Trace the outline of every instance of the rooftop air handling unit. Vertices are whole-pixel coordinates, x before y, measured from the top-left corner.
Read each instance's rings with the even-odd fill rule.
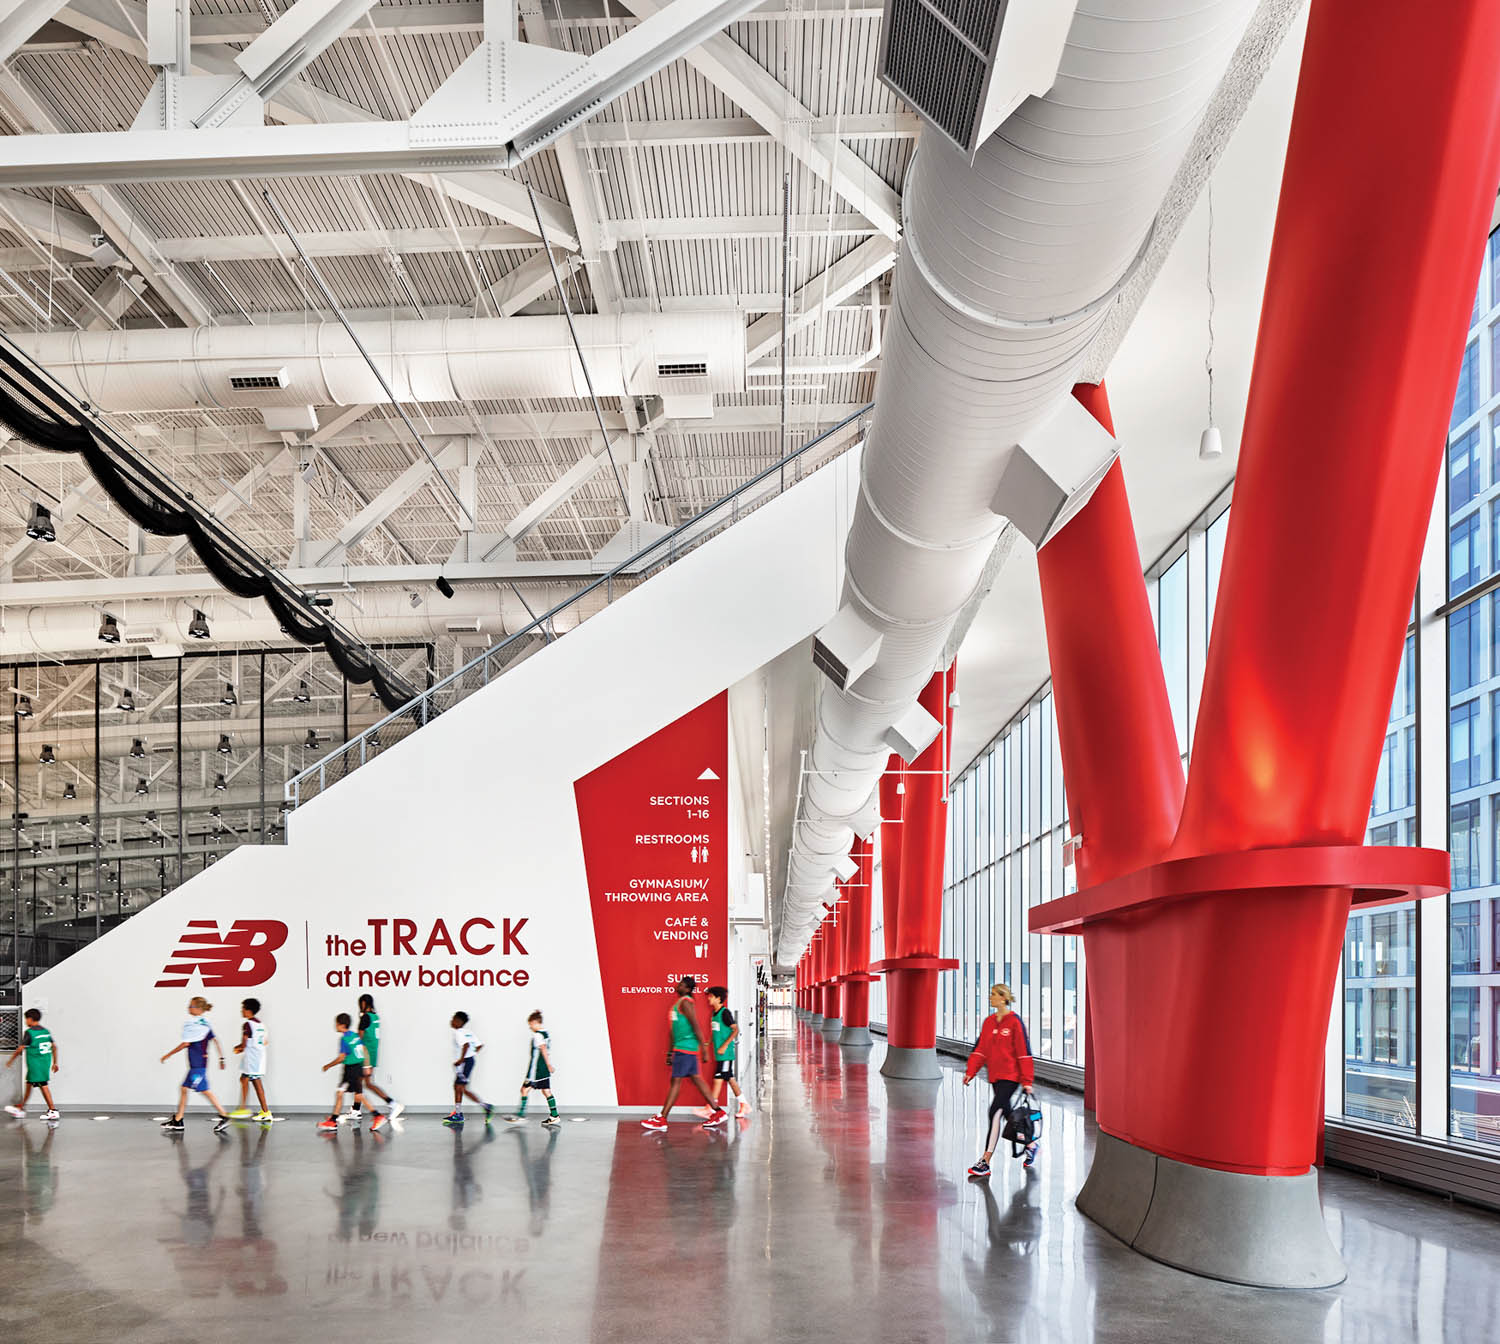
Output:
[[[885,0],[879,70],[881,81],[912,105],[925,120],[973,160],[981,145],[1027,97],[1043,95],[1053,86],[1076,8],[1076,0]]]

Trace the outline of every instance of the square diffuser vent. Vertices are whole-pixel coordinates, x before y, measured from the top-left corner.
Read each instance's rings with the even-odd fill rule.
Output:
[[[973,160],[979,148],[1026,97],[1047,93],[1055,80],[1077,0],[884,0],[880,69],[880,80],[914,107],[925,120]]]

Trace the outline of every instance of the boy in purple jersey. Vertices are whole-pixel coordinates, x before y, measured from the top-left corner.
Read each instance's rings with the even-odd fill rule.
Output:
[[[184,1115],[191,1092],[200,1092],[213,1107],[219,1118],[214,1127],[214,1133],[221,1133],[228,1127],[229,1117],[209,1087],[207,1054],[210,1041],[218,1053],[218,1062],[221,1069],[225,1067],[224,1051],[205,1015],[213,1006],[200,996],[195,996],[188,1005],[189,1017],[183,1026],[181,1042],[161,1057],[163,1063],[182,1050],[188,1051],[188,1071],[180,1087],[179,1101],[173,1117],[161,1123],[164,1131],[181,1133],[184,1129]]]

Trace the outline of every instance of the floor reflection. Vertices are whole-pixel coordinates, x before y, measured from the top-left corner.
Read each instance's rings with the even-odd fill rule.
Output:
[[[318,1135],[309,1117],[213,1135],[205,1121],[170,1139],[141,1117],[0,1127],[0,1252],[9,1268],[0,1317],[30,1344],[96,1339],[105,1320],[111,1340],[219,1339],[248,1328],[265,1342],[420,1337],[455,1328],[544,1340],[618,1342],[705,1333],[731,1341],[873,1341],[877,1344],[1174,1340],[1222,1344],[1256,1341],[1476,1341],[1495,1338],[1500,1312],[1500,1219],[1337,1171],[1324,1179],[1330,1227],[1352,1268],[1348,1285],[1331,1293],[1268,1293],[1198,1280],[1142,1259],[1077,1215],[1071,1202],[1085,1175],[1092,1136],[1076,1097],[1043,1090],[1048,1139],[1034,1171],[1001,1155],[988,1185],[965,1178],[981,1138],[986,1097],[951,1071],[933,1085],[894,1085],[878,1074],[884,1048],[846,1050],[785,1016],[772,1027],[752,1121],[706,1132],[688,1114],[657,1135],[630,1119],[446,1130],[435,1116],[409,1116],[390,1132]]]

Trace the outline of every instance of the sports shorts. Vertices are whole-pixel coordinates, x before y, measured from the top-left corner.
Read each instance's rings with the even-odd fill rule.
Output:
[[[521,1085],[521,1091],[525,1092],[529,1090],[551,1090],[550,1074],[544,1074],[534,1078],[526,1078]]]
[[[471,1079],[475,1064],[475,1056],[466,1056],[455,1065],[454,1075],[455,1084],[467,1084]]]
[[[258,1081],[263,1078],[263,1074],[257,1073],[242,1072],[240,1075],[241,1081]]]
[[[41,1072],[38,1076],[33,1076],[29,1073],[27,1074],[26,1081],[27,1086],[37,1087],[50,1086],[51,1077],[50,1070]]]
[[[674,1049],[672,1053],[671,1064],[671,1077],[675,1079],[693,1076],[699,1073],[699,1057],[696,1052]]]
[[[205,1092],[209,1090],[208,1072],[206,1068],[196,1068],[188,1070],[181,1087],[198,1092]]]
[[[347,1065],[343,1067],[341,1087],[352,1094],[363,1093],[365,1082],[364,1068],[363,1064]]]
[[[736,1062],[734,1058],[718,1058],[716,1062],[713,1077],[717,1079],[732,1080],[736,1079]]]

